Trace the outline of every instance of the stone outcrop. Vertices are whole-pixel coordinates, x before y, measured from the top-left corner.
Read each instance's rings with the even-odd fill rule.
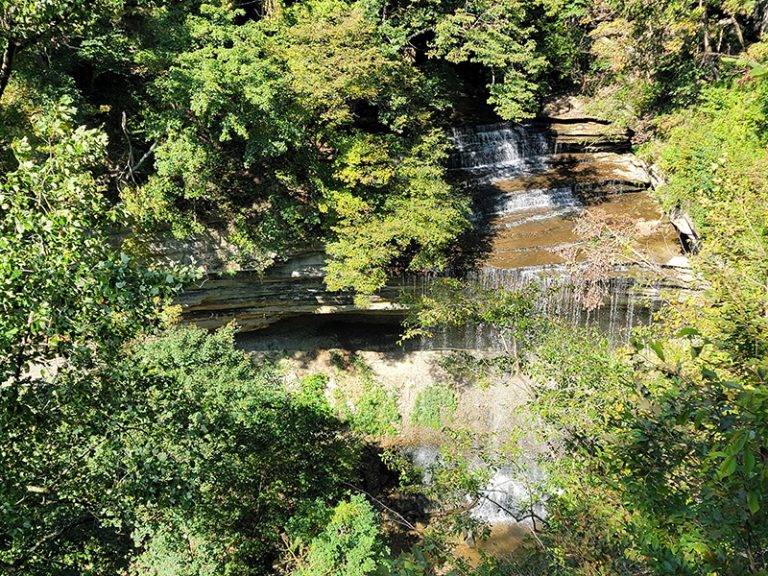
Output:
[[[215,328],[235,320],[240,330],[247,331],[266,327],[284,318],[317,314],[339,314],[353,312],[372,316],[391,315],[403,316],[403,307],[395,303],[403,286],[394,283],[372,298],[368,306],[357,306],[351,293],[328,292],[323,281],[324,253],[317,251],[298,255],[285,262],[276,264],[263,273],[244,270],[231,274],[210,274],[198,283],[187,288],[178,300],[187,319],[202,327]]]
[[[637,221],[638,238],[651,248],[659,265],[680,254],[674,232],[645,191],[652,183],[645,165],[631,154],[621,153],[629,147],[629,134],[606,124],[565,113],[523,125],[501,124],[455,129],[452,135],[456,147],[450,162],[452,176],[476,193],[476,222],[484,238],[485,253],[476,258],[477,277],[499,277],[499,270],[512,273],[511,279],[532,277],[562,262],[561,247],[578,241],[573,232],[574,216],[586,206],[601,206],[604,210],[625,213]],[[421,278],[395,279],[364,306],[357,305],[352,294],[328,292],[323,281],[325,256],[319,248],[309,249],[263,270],[246,265],[234,270],[231,262],[239,260],[237,250],[224,236],[211,232],[187,242],[174,241],[155,244],[152,249],[158,259],[202,265],[209,274],[197,284],[189,287],[178,300],[187,319],[203,327],[214,328],[235,320],[242,331],[258,330],[290,317],[353,317],[373,321],[402,317],[406,311],[399,303],[403,292],[416,292],[424,288]]]
[[[577,97],[570,96],[555,99],[546,104],[543,108],[541,114],[542,121],[547,124],[554,137],[558,151],[567,152],[628,152],[631,148],[632,131],[595,118],[585,111],[586,105],[584,100]]]
[[[586,119],[563,119],[549,121],[549,129],[554,140],[557,152],[628,152],[631,147],[631,132],[614,126],[610,124]]]

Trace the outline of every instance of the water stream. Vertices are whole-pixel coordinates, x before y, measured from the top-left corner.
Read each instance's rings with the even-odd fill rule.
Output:
[[[452,176],[475,195],[475,223],[478,234],[486,239],[487,251],[468,272],[404,276],[384,290],[382,297],[395,302],[403,291],[414,295],[425,294],[438,277],[459,275],[471,288],[512,291],[535,286],[535,310],[546,317],[558,318],[576,326],[595,326],[617,345],[626,343],[633,327],[653,321],[653,313],[662,305],[665,283],[661,279],[639,282],[630,268],[615,269],[606,280],[606,296],[601,306],[588,312],[580,304],[558,250],[578,240],[573,231],[573,218],[589,206],[597,204],[614,213],[625,214],[635,220],[652,222],[661,218],[657,208],[643,188],[645,175],[635,173],[632,156],[608,153],[559,155],[554,137],[544,126],[529,124],[498,124],[452,130],[454,149],[448,162]],[[301,354],[305,362],[311,364],[320,349],[342,348],[379,354],[389,369],[405,361],[403,356],[415,353],[430,354],[444,350],[495,351],[502,350],[500,335],[490,326],[470,325],[438,331],[433,337],[401,346],[397,343],[401,313],[370,312],[352,309],[342,313],[297,315],[256,334],[253,338],[243,334],[240,345],[254,351],[281,351]],[[519,508],[528,499],[528,485],[539,478],[533,461],[526,463],[527,477],[521,480],[518,466],[504,465],[495,470],[471,515],[494,524],[511,523],[525,511]],[[670,229],[649,235],[647,242],[661,262],[678,247]],[[431,443],[410,448],[413,461],[427,469],[438,460],[438,449]],[[536,514],[543,517],[546,511],[537,503]],[[337,306],[345,306],[340,295],[335,295]]]
[[[646,192],[625,192],[642,186],[643,174],[635,176],[632,156],[617,154],[558,154],[555,136],[543,125],[506,123],[453,129],[450,135],[455,147],[450,159],[450,170],[462,184],[475,192],[475,225],[490,247],[473,271],[462,275],[469,285],[494,290],[519,290],[531,284],[537,287],[536,310],[546,316],[557,317],[578,326],[594,325],[618,344],[626,342],[633,327],[651,322],[654,311],[660,307],[663,285],[659,278],[639,283],[636,276],[626,269],[618,269],[604,281],[606,296],[601,307],[588,311],[582,307],[572,286],[561,255],[561,250],[579,240],[573,232],[574,218],[590,205],[598,204],[605,210],[625,214],[638,220],[660,218],[658,210]],[[498,335],[491,329],[480,326],[468,326],[461,329],[446,329],[422,343],[425,349],[453,348],[497,351],[500,345]],[[663,261],[677,250],[676,238],[670,236],[671,226],[651,238],[659,260]]]
[[[453,130],[452,137],[455,147],[450,164],[451,170],[465,186],[476,191],[475,225],[489,237],[489,253],[477,268],[463,276],[468,285],[484,289],[514,291],[535,285],[535,309],[544,316],[558,318],[573,325],[598,327],[616,345],[627,343],[633,327],[653,322],[653,313],[661,306],[664,283],[658,278],[640,283],[630,268],[618,268],[605,279],[606,296],[601,306],[593,310],[585,310],[573,288],[568,272],[558,255],[561,247],[578,240],[573,233],[573,218],[590,205],[601,204],[612,210],[638,219],[657,218],[658,210],[645,192],[634,192],[634,181],[622,182],[615,166],[632,160],[620,155],[583,155],[567,159],[557,154],[555,142],[547,131],[538,126],[498,124]],[[515,523],[529,511],[529,487],[541,478],[533,458],[529,454],[521,472],[520,462],[503,465],[494,471],[471,512],[474,517],[494,525]],[[461,328],[444,329],[420,344],[424,350],[459,349],[489,351],[501,350],[501,337],[489,326],[469,325]],[[438,448],[429,445],[412,448],[413,463],[427,470],[439,460]],[[533,510],[538,517],[546,517],[546,509],[537,501]],[[666,247],[666,231],[653,240]],[[657,248],[658,259],[663,261],[669,253]],[[672,238],[669,255],[678,248]]]

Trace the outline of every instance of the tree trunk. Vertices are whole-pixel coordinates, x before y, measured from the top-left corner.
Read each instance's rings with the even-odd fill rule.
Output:
[[[703,30],[704,52],[705,57],[709,56],[711,51],[708,24],[708,16],[706,6],[703,1],[704,0],[699,0],[699,8],[703,14]]]
[[[2,58],[2,62],[0,65],[0,99],[1,99],[7,86],[12,70],[14,57],[17,50],[17,46],[13,41],[9,40],[3,53]]]

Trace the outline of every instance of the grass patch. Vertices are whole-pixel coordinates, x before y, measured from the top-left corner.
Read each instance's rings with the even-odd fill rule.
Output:
[[[455,412],[457,407],[457,400],[454,391],[447,386],[438,384],[427,387],[417,395],[410,417],[412,422],[417,425],[432,428],[437,430],[446,425]]]
[[[358,355],[351,363],[345,375],[348,383],[336,390],[335,403],[338,408],[340,417],[348,422],[352,428],[362,433],[373,436],[386,436],[396,434],[400,428],[401,416],[398,407],[396,396],[391,393],[377,380],[373,371]]]

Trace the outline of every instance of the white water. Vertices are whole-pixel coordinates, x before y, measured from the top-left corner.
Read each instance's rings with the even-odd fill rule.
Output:
[[[519,522],[532,523],[531,511],[540,518],[546,519],[547,514],[542,502],[538,501],[529,491],[530,485],[538,480],[537,474],[515,472],[512,467],[505,467],[496,471],[481,492],[479,502],[471,511],[472,517],[490,524],[499,524]]]
[[[464,275],[469,290],[475,289],[515,291],[534,286],[536,311],[545,317],[558,317],[574,326],[597,325],[616,344],[627,343],[632,326],[651,322],[654,308],[660,300],[659,286],[638,290],[630,277],[618,274],[607,280],[607,295],[603,306],[591,311],[584,310],[574,293],[567,270],[562,266],[536,266],[523,268],[503,268],[487,267]],[[499,124],[453,130],[452,136],[456,149],[451,158],[451,168],[468,176],[468,186],[476,186],[545,171],[551,168],[554,144],[545,131],[530,125]],[[477,497],[479,501],[470,512],[474,518],[493,524],[517,522],[520,518],[530,518],[531,509],[540,518],[547,517],[543,504],[531,495],[531,486],[542,478],[532,455],[527,455],[524,462],[510,463],[494,470]],[[574,179],[573,185],[548,188],[530,188],[486,198],[477,220],[520,213],[522,217],[508,223],[510,227],[536,219],[550,218],[584,209],[576,191],[593,186]],[[493,327],[469,324],[459,329],[444,329],[421,344],[426,349],[501,350],[501,336]],[[433,446],[421,446],[412,451],[412,461],[422,471],[425,482],[431,482],[432,469],[440,464],[440,452]],[[485,464],[479,460],[472,465],[481,470]]]
[[[545,130],[530,125],[505,123],[452,129],[451,138],[454,144],[454,150],[451,155],[449,164],[451,168],[466,170],[492,167],[496,169],[521,164],[526,161],[555,153],[554,142]]]
[[[545,519],[547,514],[542,502],[536,498],[533,488],[543,477],[533,462],[527,462],[525,470],[509,466],[504,466],[494,471],[481,490],[474,497],[467,495],[467,504],[476,498],[477,502],[470,511],[470,515],[477,520],[493,524],[501,524],[521,522],[531,523],[531,511],[540,518]],[[432,481],[433,473],[438,467],[448,463],[442,462],[439,448],[432,446],[419,446],[410,451],[411,461],[420,473],[423,481],[429,485]],[[470,471],[482,473],[485,464],[478,458],[470,466]]]
[[[547,189],[529,189],[500,195],[496,200],[493,215],[505,215],[537,209],[545,208],[556,209],[569,208],[574,209],[582,205],[575,195],[571,186]]]
[[[488,267],[470,273],[466,279],[470,285],[490,289],[519,290],[533,283],[539,295],[536,304],[538,311],[546,316],[555,316],[570,322],[575,326],[595,324],[604,330],[615,343],[625,343],[633,326],[650,322],[654,305],[660,296],[658,285],[642,290],[634,290],[634,280],[625,276],[616,276],[607,281],[607,296],[604,305],[593,311],[585,311],[578,301],[570,284],[566,269],[561,266],[540,266],[526,268],[508,269]],[[535,174],[544,174],[551,168],[556,150],[555,141],[545,128],[532,124],[499,123],[474,127],[454,128],[450,135],[455,148],[449,166],[467,176],[467,186],[485,190],[482,184]],[[595,187],[595,182],[581,182],[575,174],[571,183],[550,188],[525,188],[512,192],[487,191],[479,200],[480,208],[474,219],[480,226],[490,218],[497,229],[512,228],[528,223],[580,212],[585,207],[577,193]],[[498,335],[481,326],[465,328],[462,332],[444,331],[424,345],[428,347],[497,348],[492,343],[498,340]],[[502,217],[520,215],[499,221]]]
[[[518,124],[505,123],[472,127],[454,128],[451,134],[454,150],[450,157],[449,166],[467,177],[466,186],[475,187],[538,173],[544,173],[552,167],[552,158],[556,151],[554,141],[545,129],[531,124]],[[482,209],[476,220],[484,216],[501,216],[528,211],[549,208],[550,212],[523,219],[517,223],[543,219],[580,210],[584,207],[575,193],[574,185],[549,188],[532,188],[501,194],[492,199],[491,206]]]

